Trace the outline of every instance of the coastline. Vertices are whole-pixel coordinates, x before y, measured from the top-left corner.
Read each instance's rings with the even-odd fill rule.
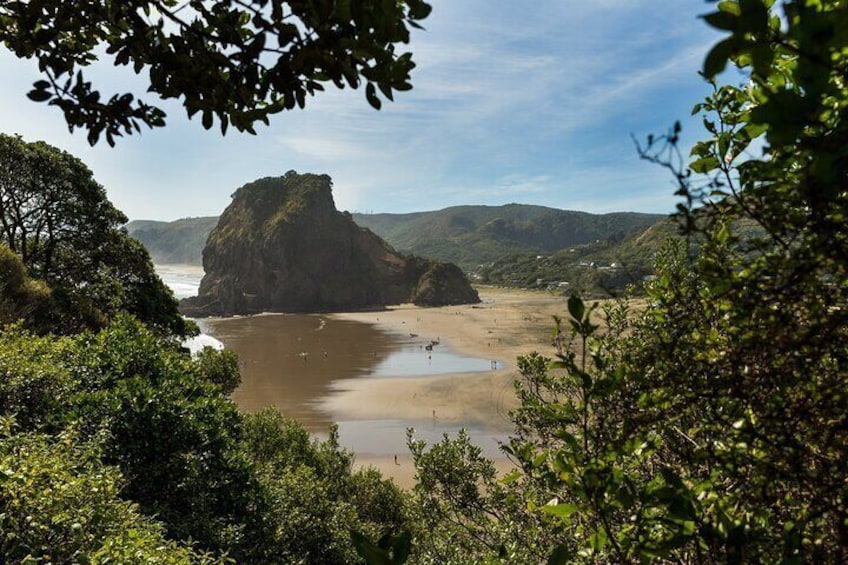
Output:
[[[498,369],[479,373],[457,373],[420,377],[347,379],[336,384],[332,393],[319,404],[336,421],[395,419],[426,421],[436,419],[443,423],[465,422],[506,437],[511,430],[507,413],[518,405],[512,382],[519,376],[515,358],[536,351],[549,357],[553,353],[550,338],[554,315],[565,313],[565,298],[545,292],[482,287],[478,289],[482,300],[481,304],[427,308],[407,304],[389,307],[385,310],[328,314],[330,318],[349,320],[376,325],[386,331],[405,334],[415,333],[422,338],[439,341],[433,354],[438,354],[438,346],[469,356],[498,361]],[[392,456],[357,454],[356,467],[374,466],[404,489],[414,485],[414,471],[409,453],[398,454],[397,466]],[[500,471],[508,470],[511,464],[503,457],[495,462]]]

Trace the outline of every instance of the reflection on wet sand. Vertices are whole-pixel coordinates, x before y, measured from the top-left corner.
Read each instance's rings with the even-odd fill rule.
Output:
[[[423,336],[389,333],[370,324],[329,318],[321,315],[263,315],[258,316],[200,320],[201,329],[238,354],[241,364],[242,385],[231,396],[242,410],[255,411],[268,406],[277,406],[286,416],[296,419],[312,432],[325,432],[333,417],[319,408],[319,404],[338,389],[339,380],[361,377],[412,377],[447,373],[478,372],[491,370],[493,361],[457,355],[442,345],[432,346],[433,340]]]
[[[238,354],[241,365],[242,384],[231,396],[242,410],[255,411],[268,406],[275,406],[287,416],[296,419],[309,429],[315,431],[325,431],[330,422],[328,416],[315,407],[316,401],[329,393],[331,383],[337,380],[366,374],[389,355],[398,337],[367,324],[334,320],[330,323],[320,315],[263,315],[259,316],[201,320],[202,331],[221,341],[225,346]]]

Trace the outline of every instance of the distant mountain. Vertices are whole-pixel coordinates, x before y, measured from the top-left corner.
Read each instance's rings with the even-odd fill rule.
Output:
[[[474,270],[480,265],[494,261],[506,255],[524,252],[550,253],[565,248],[603,240],[621,241],[631,234],[642,231],[664,217],[663,215],[626,212],[599,215],[530,205],[511,204],[502,206],[456,206],[436,211],[405,214],[352,214],[356,223],[373,231],[401,251],[456,263],[467,270]]]
[[[202,261],[202,251],[209,234],[218,222],[218,216],[186,218],[170,222],[143,220],[130,221],[126,226],[129,234],[138,240],[148,249],[154,262],[160,264],[187,264],[200,265]]]
[[[531,205],[510,204],[502,206],[458,206],[435,211],[401,214],[352,214],[355,223],[374,232],[399,251],[437,260],[452,262],[470,272],[504,257],[519,254],[548,254],[578,246],[624,242],[634,234],[641,233],[666,216],[661,215],[624,212],[598,215]],[[217,222],[216,217],[182,219],[172,222],[134,221],[127,225],[129,232],[146,246],[157,263],[181,263],[201,264],[201,253],[210,232]],[[636,245],[632,252],[640,253]]]

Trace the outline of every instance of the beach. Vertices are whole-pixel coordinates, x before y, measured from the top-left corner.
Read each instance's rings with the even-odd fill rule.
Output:
[[[497,362],[497,368],[486,372],[398,378],[369,378],[347,379],[335,384],[333,392],[322,401],[321,407],[337,421],[392,419],[426,421],[431,418],[443,423],[468,422],[506,436],[509,432],[508,412],[517,405],[512,382],[518,377],[516,358],[534,351],[552,357],[551,332],[554,324],[552,316],[566,314],[565,298],[547,292],[480,287],[481,304],[430,308],[401,305],[378,311],[331,314],[332,318],[373,324],[386,331],[416,335],[439,343],[433,347],[447,347],[456,352]],[[357,466],[374,466],[402,487],[409,488],[414,484],[414,472],[410,454],[397,453],[397,464],[393,455],[357,454]],[[510,462],[501,456],[496,462],[500,470],[508,470]]]

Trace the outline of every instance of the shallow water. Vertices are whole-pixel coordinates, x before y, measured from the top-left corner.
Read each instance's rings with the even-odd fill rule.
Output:
[[[231,396],[242,410],[253,411],[274,405],[286,416],[297,420],[316,435],[325,436],[333,417],[320,408],[321,401],[331,394],[336,394],[342,380],[356,378],[418,377],[450,373],[479,372],[502,368],[497,361],[468,357],[452,352],[434,336],[403,335],[384,331],[373,325],[333,318],[323,315],[268,314],[256,316],[206,319],[196,320],[203,334],[193,341],[193,345],[225,346],[239,355],[242,383]],[[497,442],[503,434],[484,429],[472,422],[445,422],[435,418],[427,421],[389,419],[344,421],[338,422],[341,444],[359,454],[386,455],[406,452],[406,428],[416,428],[416,437],[432,443],[441,439],[443,433],[455,434],[464,426],[487,456],[497,457]],[[182,265],[156,265],[157,271],[179,298],[195,295],[203,272],[201,267]]]
[[[269,406],[276,406],[286,415],[298,420],[312,431],[325,431],[331,420],[330,416],[318,407],[320,401],[333,392],[339,381],[352,378],[416,377],[448,373],[477,372],[494,369],[492,361],[459,355],[449,351],[443,344],[432,346],[432,351],[425,350],[432,340],[421,337],[408,337],[384,331],[370,324],[335,319],[322,315],[269,314],[267,315],[199,320],[201,329],[238,354],[241,364],[242,384],[231,397],[243,410],[254,411]]]
[[[444,423],[436,419],[429,421],[385,419],[381,420],[366,420],[342,421],[337,423],[339,432],[340,443],[361,455],[378,456],[395,455],[407,453],[406,436],[406,428],[414,428],[414,440],[424,440],[430,445],[441,441],[445,432],[454,438],[463,427],[467,430],[473,443],[481,448],[483,456],[493,459],[501,458],[503,455],[499,448],[500,442],[504,441],[504,434],[500,431],[467,425]]]
[[[200,320],[201,329],[221,342],[240,357],[242,384],[231,397],[244,411],[255,411],[268,406],[275,406],[287,416],[297,419],[310,430],[325,430],[330,421],[329,416],[317,409],[316,404],[331,391],[331,384],[337,380],[369,374],[373,368],[389,355],[394,345],[393,336],[368,325],[344,321],[330,321],[321,315],[263,315],[257,316]]]

